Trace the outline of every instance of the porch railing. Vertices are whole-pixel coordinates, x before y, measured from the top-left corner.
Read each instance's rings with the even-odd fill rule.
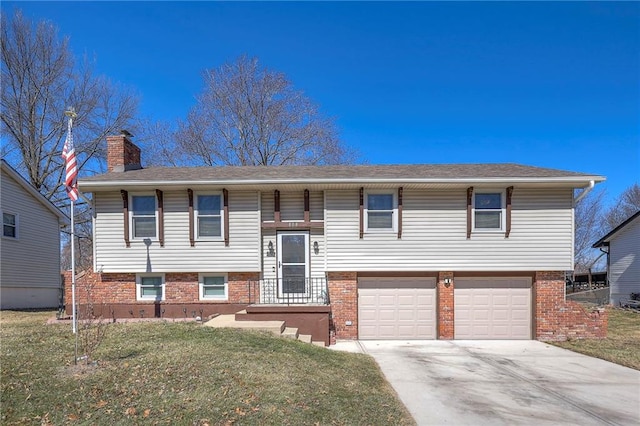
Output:
[[[280,278],[274,279],[265,279],[248,282],[249,290],[249,298],[251,304],[281,304],[285,305],[300,304],[329,305],[329,296],[326,277],[301,277],[285,279]]]

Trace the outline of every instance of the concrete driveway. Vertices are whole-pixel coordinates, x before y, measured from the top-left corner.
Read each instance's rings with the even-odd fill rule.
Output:
[[[357,343],[364,352],[373,356],[392,385],[419,425],[514,425],[518,424],[547,425],[553,424],[594,425],[640,425],[640,371],[631,369],[535,341],[421,341],[403,342],[381,341],[362,341]]]

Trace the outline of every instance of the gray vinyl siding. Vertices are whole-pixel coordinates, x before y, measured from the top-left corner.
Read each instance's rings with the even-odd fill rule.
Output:
[[[94,221],[95,237],[95,269],[107,272],[260,272],[260,237],[259,192],[247,191],[229,191],[229,247],[225,246],[223,239],[215,241],[196,241],[195,247],[191,247],[189,241],[188,199],[186,191],[165,191],[164,196],[164,226],[165,246],[161,248],[156,238],[152,242],[148,251],[143,241],[131,239],[131,247],[125,248],[122,199],[118,192],[98,193],[94,195],[95,215]],[[130,191],[130,195],[136,192]]]
[[[0,237],[1,270],[0,275],[1,290],[0,299],[2,308],[34,308],[57,307],[59,302],[60,274],[60,230],[58,217],[29,193],[9,175],[3,171],[1,178],[1,211],[17,215],[17,239]]]
[[[365,233],[363,239],[359,239],[359,195],[357,190],[326,191],[325,229],[328,271],[501,271],[572,270],[573,232],[572,190],[566,189],[533,189],[515,187],[512,200],[512,225],[510,237],[505,239],[504,233],[472,233],[471,238],[466,239],[466,189],[438,190],[405,190],[403,196],[402,239],[398,239],[396,233]]]
[[[615,305],[619,304],[620,299],[629,299],[631,292],[637,293],[640,292],[640,219],[637,219],[628,225],[612,238],[610,242],[610,273],[609,277],[610,283],[611,303]]]

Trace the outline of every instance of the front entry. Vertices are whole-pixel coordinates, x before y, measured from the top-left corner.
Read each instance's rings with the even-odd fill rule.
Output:
[[[303,299],[307,293],[307,279],[309,276],[309,231],[283,231],[277,233],[278,261],[278,297],[286,299]]]

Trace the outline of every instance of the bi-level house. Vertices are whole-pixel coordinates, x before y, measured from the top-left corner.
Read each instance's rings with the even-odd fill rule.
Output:
[[[512,164],[468,164],[434,165],[141,168],[139,149],[124,135],[108,137],[108,173],[80,180],[80,191],[93,193],[94,227],[94,301],[102,306],[104,315],[116,317],[206,316],[245,310],[249,318],[282,319],[297,327],[310,327],[315,340],[350,339],[561,339],[569,337],[602,336],[606,331],[606,312],[587,312],[565,298],[564,272],[573,268],[574,189],[588,188],[605,179],[600,176]]]

